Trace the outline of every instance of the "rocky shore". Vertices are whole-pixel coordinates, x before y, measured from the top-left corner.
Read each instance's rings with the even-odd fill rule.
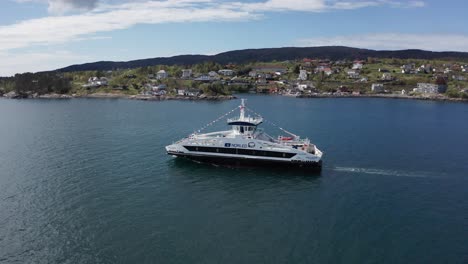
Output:
[[[12,99],[61,99],[84,98],[94,98],[125,99],[149,101],[178,100],[210,100],[215,101],[236,99],[238,97],[231,95],[225,95],[211,96],[205,95],[195,96],[165,95],[161,96],[139,95],[131,95],[116,93],[97,93],[82,95],[74,94],[70,95],[66,94],[47,94],[41,95],[28,93],[22,94],[18,94],[15,92],[10,92],[0,96],[1,97]],[[463,98],[451,98],[444,95],[421,96],[423,95],[416,96],[393,94],[311,94],[309,95],[299,95],[294,97],[299,98],[378,98],[401,99],[424,100],[459,102],[468,102],[468,100]]]
[[[442,95],[435,95],[429,96],[415,95],[415,96],[395,94],[339,94],[314,94],[310,95],[300,95],[295,98],[377,98],[400,99],[424,100],[440,101],[463,102],[468,102],[468,99],[458,98],[452,98]]]
[[[160,96],[138,95],[131,95],[116,93],[97,93],[82,95],[74,94],[70,95],[66,94],[47,94],[41,95],[28,93],[22,94],[18,94],[15,92],[11,92],[1,95],[5,98],[14,99],[61,99],[84,98],[107,98],[141,100],[150,101],[173,100],[214,100],[212,101],[221,100],[229,100],[237,98],[231,95],[224,95],[210,96],[206,95],[194,96],[174,96],[168,95]]]

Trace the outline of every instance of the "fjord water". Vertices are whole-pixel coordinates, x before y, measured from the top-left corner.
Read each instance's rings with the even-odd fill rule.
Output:
[[[324,151],[324,168],[320,174],[264,169],[218,167],[177,160],[165,154],[164,146],[191,133],[239,104],[239,100],[218,102],[172,101],[150,102],[108,99],[38,100],[0,100],[0,263],[321,263],[467,263],[468,256],[468,104],[456,103],[379,99],[301,99],[273,96],[246,96],[248,105],[266,118],[299,135],[306,135]],[[276,136],[281,132],[265,123],[265,128]],[[210,129],[223,129],[225,123],[214,124]]]

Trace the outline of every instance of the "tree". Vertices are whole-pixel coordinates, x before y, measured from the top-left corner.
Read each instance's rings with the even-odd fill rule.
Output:
[[[296,64],[294,68],[293,73],[298,74],[299,74],[300,70],[300,65]]]
[[[462,96],[462,95],[459,91],[458,89],[454,88],[450,88],[446,91],[446,95],[451,98],[458,98]]]

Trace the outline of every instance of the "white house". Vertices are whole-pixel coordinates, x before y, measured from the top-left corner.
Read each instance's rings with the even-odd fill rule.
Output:
[[[256,78],[257,76],[257,71],[253,70],[249,72],[249,77]]]
[[[164,79],[168,77],[168,73],[164,70],[161,70],[157,72],[157,79]]]
[[[358,62],[359,63],[354,63],[352,67],[353,70],[359,70],[363,68],[363,64]]]
[[[191,77],[192,73],[192,69],[184,69],[182,70],[182,74],[181,78],[183,78],[187,79]]]
[[[360,78],[360,75],[358,71],[354,70],[348,70],[347,73],[348,77],[352,79],[356,79]]]
[[[88,83],[82,86],[85,87],[92,87],[107,86],[108,84],[108,79],[105,77],[100,77],[102,78],[96,77],[92,77],[88,79]]]
[[[177,94],[183,96],[185,95],[185,91],[187,90],[184,89],[177,89]]]
[[[219,70],[218,73],[224,76],[230,76],[234,75],[234,71],[229,69],[221,69],[223,70]]]
[[[371,90],[372,92],[376,93],[380,93],[384,92],[384,84],[378,84],[374,83],[373,85],[372,83]]]
[[[303,91],[308,88],[308,85],[306,84],[297,84],[297,89],[301,91]]]
[[[303,81],[307,80],[307,71],[305,70],[300,70],[299,76],[298,79]]]
[[[413,89],[413,92],[416,92],[426,94],[434,94],[443,93],[445,92],[447,87],[444,85],[440,85],[429,83],[418,83],[416,88]]]

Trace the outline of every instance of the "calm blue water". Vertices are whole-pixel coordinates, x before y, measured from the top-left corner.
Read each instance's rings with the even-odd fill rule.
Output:
[[[297,134],[310,137],[325,153],[323,172],[319,175],[305,175],[301,173],[263,169],[227,169],[176,160],[164,153],[164,146],[188,134],[238,105],[238,100],[226,102],[191,102],[179,101],[149,102],[125,100],[82,99],[64,100],[0,100],[0,263],[316,263],[468,263],[468,104],[382,99],[300,99],[270,96],[246,96],[250,107]],[[278,135],[280,131],[265,125],[272,134]],[[225,124],[217,124],[212,129],[223,129]]]

